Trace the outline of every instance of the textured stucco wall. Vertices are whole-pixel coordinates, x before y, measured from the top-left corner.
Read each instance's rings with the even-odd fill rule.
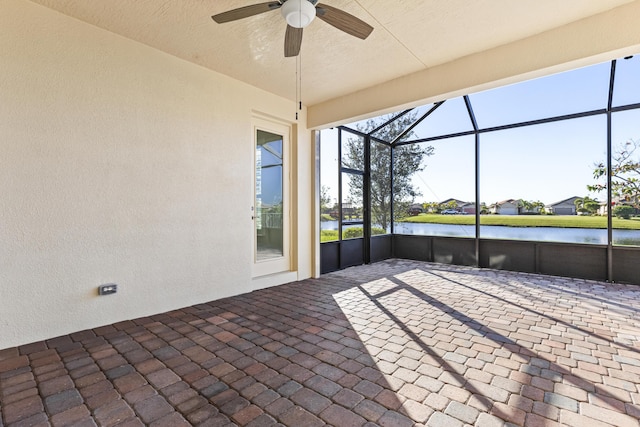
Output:
[[[0,349],[253,290],[251,271],[253,235],[249,209],[252,203],[252,111],[264,112],[283,119],[292,119],[294,103],[23,0],[0,0],[0,32]],[[295,244],[298,278],[311,276],[311,224],[312,154],[309,131],[298,129],[296,196],[300,204],[294,237],[305,235]],[[96,286],[113,281],[120,285],[117,295],[97,297]]]

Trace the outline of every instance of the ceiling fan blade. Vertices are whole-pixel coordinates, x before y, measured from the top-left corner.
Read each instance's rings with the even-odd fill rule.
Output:
[[[233,21],[256,15],[281,8],[281,3],[274,1],[261,3],[247,6],[231,10],[212,16],[213,20],[218,23],[224,23]]]
[[[303,28],[297,28],[287,25],[285,37],[284,47],[285,57],[293,57],[298,56],[301,47],[303,32]]]
[[[316,7],[317,17],[331,25],[349,34],[364,40],[366,39],[373,30],[373,27],[356,17],[342,10],[323,4]]]

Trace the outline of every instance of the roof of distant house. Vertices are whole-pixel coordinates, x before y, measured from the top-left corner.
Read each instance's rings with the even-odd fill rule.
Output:
[[[551,207],[563,204],[572,204],[576,201],[575,200],[582,198],[578,196],[574,196],[569,198],[550,204],[546,205]]]
[[[517,204],[517,200],[513,199],[505,199],[507,200],[500,201],[494,204],[490,205],[490,207],[495,206],[501,206],[508,203],[511,204]]]
[[[461,205],[465,205],[470,203],[457,199],[453,198],[449,198],[438,203],[441,204],[446,204],[452,202],[454,202],[460,206]]]

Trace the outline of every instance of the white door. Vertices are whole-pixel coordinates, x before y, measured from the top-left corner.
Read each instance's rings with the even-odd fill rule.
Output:
[[[254,161],[254,201],[253,212],[254,234],[254,253],[253,276],[256,277],[290,270],[290,208],[289,141],[290,127],[260,119],[254,119],[255,156]]]

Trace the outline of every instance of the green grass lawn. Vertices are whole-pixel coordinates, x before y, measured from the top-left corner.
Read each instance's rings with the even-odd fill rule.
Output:
[[[580,216],[570,215],[566,216],[554,215],[481,215],[480,220],[481,225],[490,225],[520,227],[548,227],[571,228],[607,228],[607,218],[599,216]],[[420,215],[404,218],[400,222],[449,224],[458,225],[471,225],[475,224],[475,215],[452,215],[430,214],[420,214]],[[640,218],[624,219],[613,218],[613,228],[618,229],[625,229],[640,230]]]
[[[339,236],[338,231],[336,230],[321,230],[321,236],[320,234],[321,242],[322,243],[330,241],[334,241],[338,240]]]

